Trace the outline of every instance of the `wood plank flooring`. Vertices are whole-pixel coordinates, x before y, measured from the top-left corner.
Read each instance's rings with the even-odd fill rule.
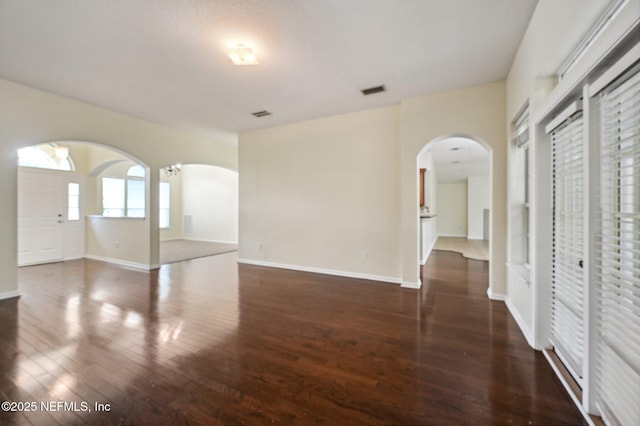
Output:
[[[238,250],[237,244],[181,239],[160,241],[160,264],[167,264],[220,254],[236,251]]]
[[[163,266],[158,272],[145,273],[88,260],[21,268],[19,274],[22,298],[0,302],[0,400],[36,402],[39,408],[32,412],[0,412],[0,425],[86,425],[234,425],[239,424],[326,425],[580,425],[583,420],[541,354],[530,349],[502,303],[486,299],[488,263],[466,259],[457,253],[434,251],[424,269],[425,284],[420,291],[403,289],[395,285],[237,264],[235,252]],[[76,403],[79,410],[46,411],[39,406],[42,401]],[[96,412],[94,403],[109,404],[109,411]],[[83,401],[91,411],[82,411]]]

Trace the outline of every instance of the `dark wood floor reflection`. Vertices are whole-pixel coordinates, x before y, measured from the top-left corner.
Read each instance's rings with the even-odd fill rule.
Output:
[[[104,424],[125,425],[299,424],[494,425],[582,425],[581,417],[540,353],[530,350],[503,303],[487,300],[487,262],[468,260],[455,252],[434,252],[424,270],[425,286],[418,292],[393,285],[236,264],[235,253],[167,265],[150,274],[87,260],[23,268],[19,272],[22,298],[0,302],[0,400],[38,403],[33,412],[0,412],[0,425]],[[58,411],[44,410],[40,403],[52,403]],[[104,404],[105,411],[96,411],[95,403]]]

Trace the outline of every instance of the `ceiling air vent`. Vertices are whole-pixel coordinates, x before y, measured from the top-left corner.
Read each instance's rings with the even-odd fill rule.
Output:
[[[255,117],[262,117],[267,116],[272,114],[269,111],[263,110],[261,111],[260,111],[252,113]]]
[[[386,90],[384,85],[379,85],[381,86],[372,87],[365,89],[362,90],[363,95],[369,95],[385,91]]]

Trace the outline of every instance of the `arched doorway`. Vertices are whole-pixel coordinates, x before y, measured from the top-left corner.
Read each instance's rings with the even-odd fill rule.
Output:
[[[238,233],[238,203],[239,189],[238,175],[236,171],[221,167],[203,164],[181,164],[160,168],[160,264],[164,264],[233,251],[237,251]]]
[[[418,193],[416,199],[417,206],[415,219],[418,223],[419,238],[418,257],[421,267],[425,264],[433,248],[460,252],[463,256],[479,260],[490,260],[491,245],[490,233],[492,194],[492,148],[482,140],[466,135],[444,135],[430,141],[423,146],[416,157],[416,174]]]
[[[149,167],[132,156],[115,149],[94,143],[78,141],[57,141],[20,149],[17,187],[18,211],[18,266],[22,266],[88,257],[133,266],[145,267],[149,262]]]

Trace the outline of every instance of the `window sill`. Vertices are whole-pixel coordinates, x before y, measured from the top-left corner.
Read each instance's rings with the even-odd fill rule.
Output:
[[[93,215],[88,215],[85,217],[92,219],[105,219],[126,220],[144,220],[147,218],[145,217],[138,217],[118,216],[113,216]]]
[[[516,274],[529,286],[531,283],[531,271],[528,265],[522,264],[518,264],[508,263],[507,266],[510,270]]]

